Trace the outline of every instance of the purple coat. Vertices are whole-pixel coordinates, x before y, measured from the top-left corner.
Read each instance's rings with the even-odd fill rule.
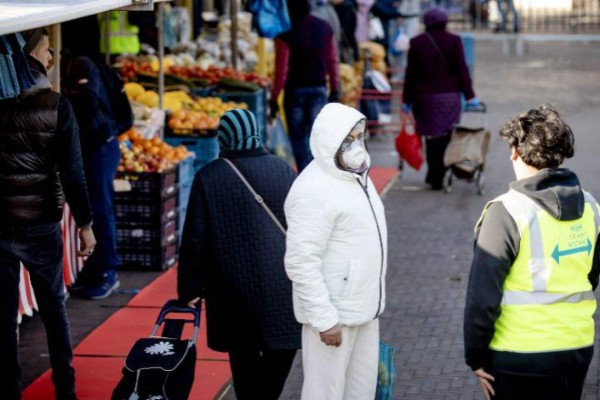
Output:
[[[403,102],[412,106],[418,133],[423,136],[432,137],[444,136],[449,133],[453,126],[460,121],[461,107],[460,93],[464,94],[466,100],[475,97],[468,68],[466,64],[461,37],[451,33],[442,28],[427,30],[446,58],[447,62],[441,56],[425,33],[419,35],[411,39],[404,85]]]

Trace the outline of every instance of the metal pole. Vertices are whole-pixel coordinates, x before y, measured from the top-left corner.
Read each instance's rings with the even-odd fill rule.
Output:
[[[238,14],[237,0],[230,0],[230,7],[231,29],[231,63],[234,70],[237,70],[238,48],[237,43],[238,29],[238,25],[237,12]]]
[[[110,18],[109,11],[108,11],[104,13],[104,39],[103,37],[104,42],[105,58],[105,63],[110,66]]]
[[[54,66],[56,77],[56,81],[54,82],[56,91],[60,93],[61,83],[61,76],[60,72],[61,70],[60,65],[61,59],[60,55],[62,50],[61,24],[60,23],[53,25],[53,44],[54,52],[53,56],[54,60]]]
[[[158,3],[158,15],[157,19],[158,29],[158,46],[159,62],[158,81],[159,103],[159,107],[162,111],[163,107],[164,85],[164,48],[163,25],[163,20],[164,16],[163,3]]]

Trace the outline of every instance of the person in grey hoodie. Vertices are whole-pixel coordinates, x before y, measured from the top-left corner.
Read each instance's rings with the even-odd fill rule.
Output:
[[[600,270],[600,253],[597,249],[600,210],[595,199],[581,188],[577,175],[568,169],[560,167],[564,159],[574,156],[574,135],[555,107],[543,105],[519,115],[500,128],[500,136],[507,141],[511,149],[511,159],[517,180],[511,183],[509,191],[487,204],[475,230],[475,250],[468,284],[464,321],[465,359],[479,380],[487,399],[569,400],[580,399],[586,374],[593,355],[595,298],[593,291],[597,287]]]

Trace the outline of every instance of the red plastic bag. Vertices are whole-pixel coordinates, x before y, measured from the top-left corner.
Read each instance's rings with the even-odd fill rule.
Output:
[[[401,159],[407,162],[410,166],[416,170],[419,170],[424,161],[421,137],[416,132],[414,120],[409,114],[403,114],[401,118],[401,126],[400,131],[395,140],[396,149],[399,154]]]

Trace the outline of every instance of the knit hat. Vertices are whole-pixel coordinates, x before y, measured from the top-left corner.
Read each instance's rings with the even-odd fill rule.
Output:
[[[25,44],[23,48],[24,54],[28,55],[35,49],[42,39],[43,37],[49,35],[45,28],[37,28],[21,32],[21,34],[25,40]]]
[[[437,7],[433,7],[426,11],[423,17],[423,21],[426,27],[435,25],[448,24],[448,14],[442,9]]]
[[[250,150],[262,147],[260,134],[255,116],[252,112],[244,109],[233,109],[222,115],[217,130],[219,145],[222,150]]]

